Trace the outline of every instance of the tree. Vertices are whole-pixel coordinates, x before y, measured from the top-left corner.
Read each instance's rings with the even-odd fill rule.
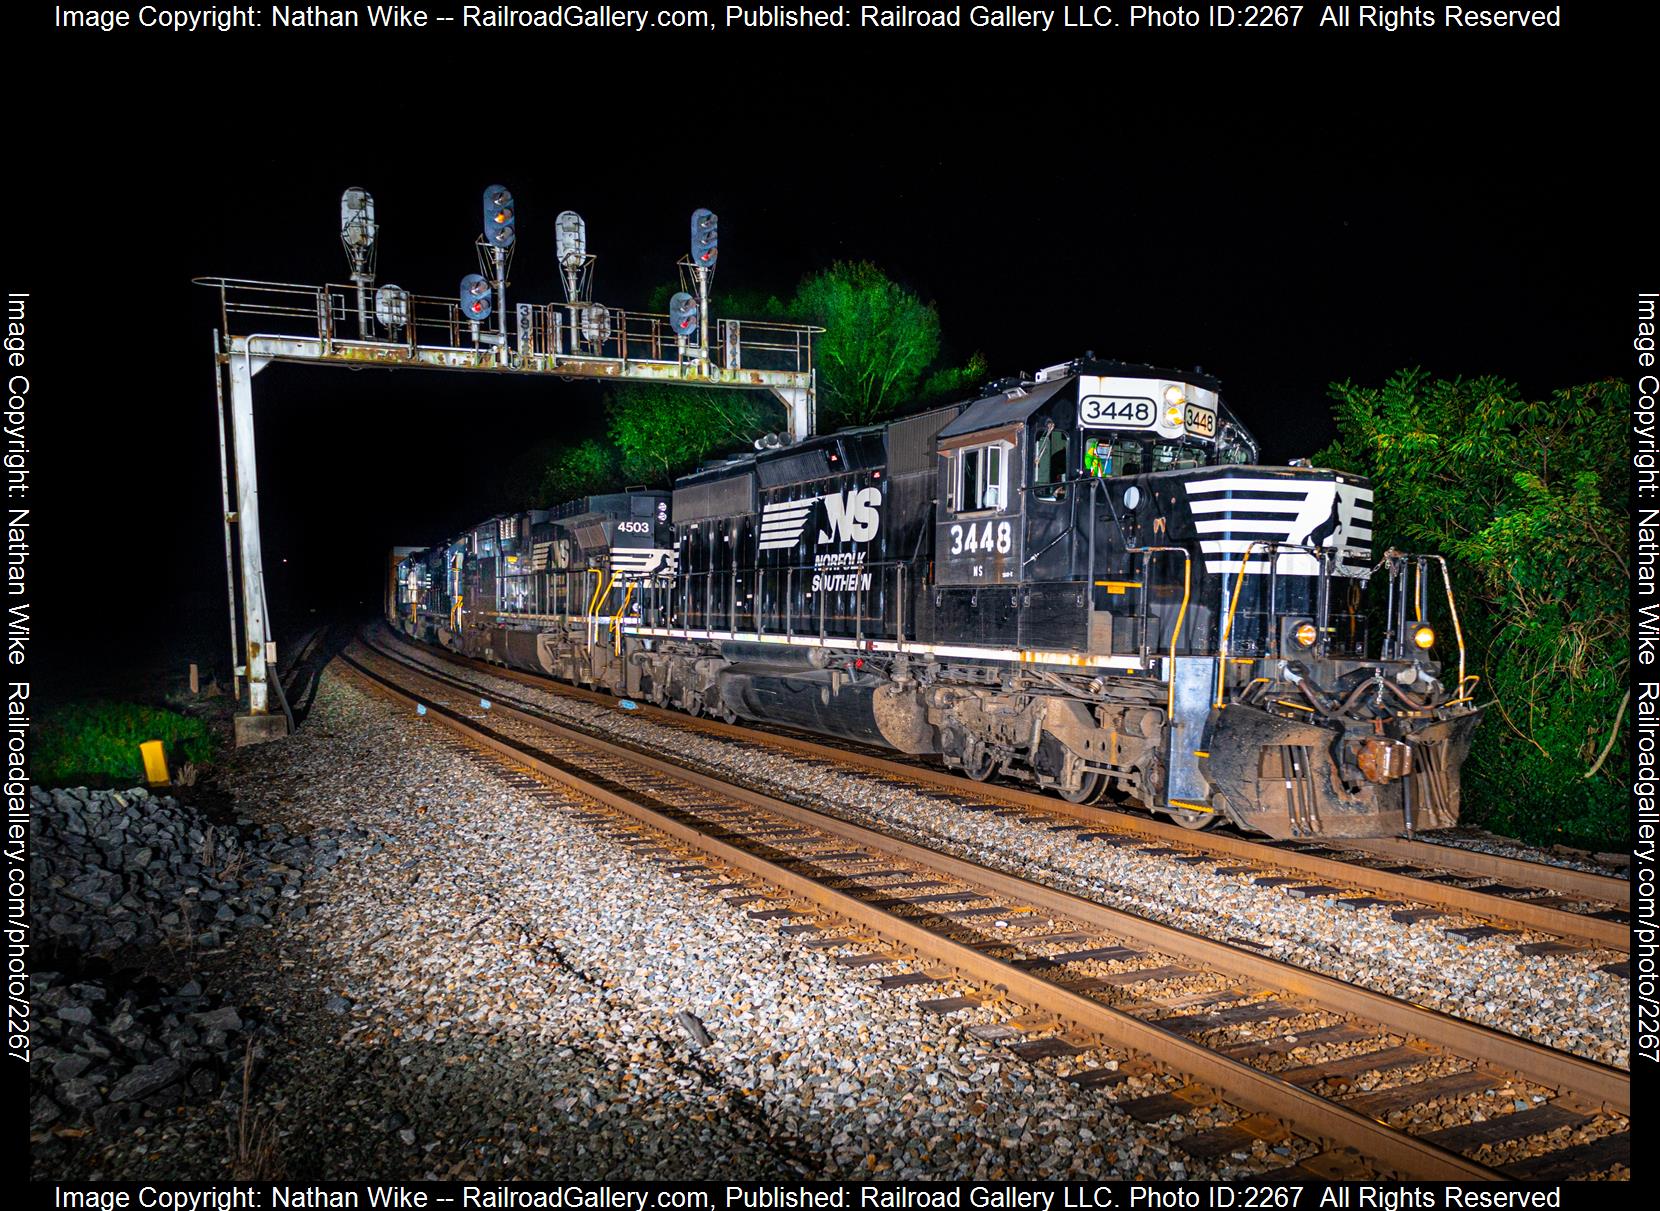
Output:
[[[1333,384],[1339,438],[1316,462],[1369,475],[1376,493],[1376,546],[1444,553],[1452,570],[1473,670],[1484,678],[1477,695],[1488,708],[1466,767],[1466,804],[1473,818],[1533,838],[1605,844],[1624,833],[1622,777],[1628,736],[1623,688],[1628,657],[1628,560],[1624,543],[1629,508],[1622,476],[1628,387],[1613,380],[1556,391],[1547,401],[1531,402],[1501,379],[1435,380],[1420,369],[1398,373],[1380,388]]]
[[[724,290],[717,295],[721,313],[748,320],[809,322],[827,329],[815,340],[820,430],[873,423],[896,414],[909,404],[966,395],[986,379],[986,359],[976,353],[962,366],[940,365],[941,331],[935,309],[867,263],[842,263],[802,279],[788,303],[758,291]],[[559,450],[546,465],[540,489],[544,500],[565,499],[634,482],[663,487],[713,454],[748,448],[755,438],[783,428],[783,406],[770,394],[746,390],[695,388],[669,384],[617,384],[606,393],[607,440]],[[647,306],[662,312],[677,285],[661,284]],[[614,454],[609,464],[602,454],[607,445]]]
[[[544,504],[555,504],[583,497],[617,490],[620,471],[617,451],[609,442],[598,439],[589,439],[576,445],[564,447],[557,451],[545,468],[537,490],[538,500]]]
[[[607,394],[608,435],[619,453],[621,472],[627,481],[664,486],[714,453],[746,447],[762,433],[779,428],[780,405],[769,395],[746,390],[698,388],[667,384],[618,385]]]
[[[895,282],[870,262],[838,262],[829,269],[802,279],[787,309],[794,320],[823,327],[826,331],[814,339],[814,359],[818,371],[819,413],[823,426],[864,425],[885,419],[919,397],[929,370],[937,361],[941,347],[940,323],[935,307]],[[938,384],[943,389],[953,385],[949,376]]]

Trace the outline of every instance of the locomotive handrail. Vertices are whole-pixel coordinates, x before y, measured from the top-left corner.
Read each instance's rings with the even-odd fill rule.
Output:
[[[1225,678],[1228,643],[1241,589],[1252,554],[1258,546],[1270,548],[1270,567],[1278,568],[1278,544],[1271,540],[1252,540],[1241,557],[1240,569],[1235,577],[1231,601],[1221,629],[1218,645],[1218,662],[1215,707],[1222,708],[1225,689]]]
[[[1467,652],[1448,568],[1444,557],[1439,555],[1405,552],[1391,548],[1384,553],[1377,567],[1388,566],[1390,577],[1389,629],[1384,640],[1384,658],[1399,658],[1404,649],[1406,622],[1404,615],[1405,601],[1404,590],[1398,593],[1395,586],[1400,574],[1399,565],[1403,560],[1412,560],[1415,577],[1412,595],[1416,621],[1423,622],[1423,606],[1422,565],[1427,560],[1433,560],[1440,568],[1449,611],[1459,652],[1458,680],[1454,693],[1454,701],[1462,701],[1466,682],[1471,681],[1467,671]],[[1397,597],[1400,601],[1401,616],[1397,624]]]
[[[1180,554],[1184,560],[1184,593],[1176,622],[1172,632],[1169,654],[1166,659],[1167,703],[1167,719],[1174,719],[1174,695],[1175,681],[1174,666],[1176,650],[1190,600],[1192,554],[1186,548],[1177,546],[1150,546],[1137,548],[1127,548],[1125,553],[1141,555],[1143,565],[1142,608],[1141,620],[1143,624],[1141,643],[1143,663],[1146,659],[1145,644],[1145,625],[1148,596],[1146,587],[1150,579],[1150,556],[1155,553]]]
[[[1328,557],[1333,554],[1345,555],[1361,549],[1350,547],[1319,547],[1302,544],[1281,543],[1275,540],[1252,540],[1243,553],[1234,581],[1230,602],[1219,637],[1217,681],[1215,706],[1223,707],[1228,644],[1241,590],[1253,552],[1260,546],[1269,549],[1270,593],[1274,592],[1280,555],[1286,551],[1306,553],[1315,558],[1319,585],[1317,592],[1317,640],[1320,654],[1325,653],[1325,633],[1328,613],[1330,568],[1326,565]],[[1268,611],[1270,617],[1274,614],[1275,599],[1271,595]]]

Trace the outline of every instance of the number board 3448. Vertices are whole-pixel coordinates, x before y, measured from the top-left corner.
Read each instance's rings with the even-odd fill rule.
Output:
[[[1080,399],[1079,412],[1080,424],[1087,427],[1150,429],[1157,426],[1158,410],[1152,398],[1114,395],[1090,395]]]

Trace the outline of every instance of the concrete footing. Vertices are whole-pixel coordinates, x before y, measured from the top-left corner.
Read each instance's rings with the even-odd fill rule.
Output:
[[[235,746],[242,747],[287,737],[288,732],[286,716],[279,714],[252,714],[242,713],[235,716],[233,722]]]

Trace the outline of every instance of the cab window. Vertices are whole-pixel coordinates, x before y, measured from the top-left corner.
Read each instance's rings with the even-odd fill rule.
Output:
[[[1204,452],[1197,448],[1171,443],[1160,443],[1154,446],[1151,470],[1155,472],[1204,466],[1206,462]]]
[[[1054,501],[1063,497],[1065,490],[1062,481],[1068,479],[1071,471],[1070,452],[1070,435],[1065,431],[1052,427],[1037,439],[1034,452],[1034,466],[1032,482],[1036,486],[1035,494],[1041,499]]]
[[[1139,475],[1146,469],[1144,465],[1144,448],[1141,442],[1122,439],[1091,438],[1086,441],[1084,463],[1086,475],[1103,478],[1109,477]]]
[[[961,449],[957,453],[952,504],[953,512],[964,513],[1001,509],[1007,502],[1008,444],[999,442]]]

